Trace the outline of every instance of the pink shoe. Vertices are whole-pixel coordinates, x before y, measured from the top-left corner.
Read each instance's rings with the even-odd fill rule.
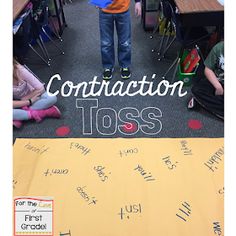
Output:
[[[50,107],[50,108],[46,110],[47,114],[47,117],[60,118],[61,117],[61,113],[58,107],[57,106],[54,106]]]
[[[49,117],[55,118],[59,118],[61,117],[61,113],[59,109],[55,106],[53,106],[49,108],[44,110],[28,110],[28,111],[30,114],[31,118],[35,119],[37,123],[38,122],[41,122],[44,118]]]
[[[19,120],[13,120],[13,126],[17,128],[20,128],[23,124],[23,122]]]

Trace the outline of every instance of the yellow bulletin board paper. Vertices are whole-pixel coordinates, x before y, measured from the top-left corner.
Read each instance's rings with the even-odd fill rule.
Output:
[[[52,197],[54,201],[54,235],[58,236],[69,231],[71,236],[203,236],[223,235],[224,227],[223,210],[224,204],[224,180],[223,175],[224,167],[223,154],[224,138],[193,138],[179,139],[159,138],[153,139],[149,138],[129,139],[68,139],[17,139],[14,145],[14,196],[39,196]]]

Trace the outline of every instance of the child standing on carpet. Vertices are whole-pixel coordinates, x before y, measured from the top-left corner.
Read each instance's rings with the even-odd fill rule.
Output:
[[[224,120],[224,42],[222,41],[215,45],[210,52],[206,59],[204,63],[205,67],[204,73],[206,78],[201,79],[197,84],[193,86],[192,91],[193,96],[190,100],[188,104],[188,108],[191,109],[198,107],[196,106],[201,106],[215,115],[220,118]]]
[[[32,73],[23,66],[19,64],[16,60],[13,60],[13,125],[17,128],[21,128],[23,120],[28,120],[33,119],[38,122],[42,121],[45,117],[50,117],[59,118],[61,114],[58,108],[53,105],[57,102],[57,97],[48,95],[44,88],[44,84],[39,81]]]
[[[116,26],[116,30],[118,39],[118,60],[121,72],[121,78],[126,79],[130,78],[131,74],[130,70],[131,60],[131,25],[130,12],[129,8],[131,0],[114,0],[107,8],[99,10],[99,23],[100,29],[101,49],[102,63],[104,71],[103,74],[103,80],[110,80],[112,77],[112,73],[114,69],[115,58],[114,45],[114,25]],[[136,16],[141,16],[141,5],[140,0],[135,0],[135,12]]]

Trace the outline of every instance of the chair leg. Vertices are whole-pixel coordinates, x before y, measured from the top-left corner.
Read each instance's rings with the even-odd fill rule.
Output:
[[[50,62],[45,60],[34,48],[31,44],[28,44],[29,46],[35,54],[39,56],[43,62],[44,62],[49,66],[50,66]]]
[[[176,75],[178,68],[178,67],[180,63],[180,57],[179,57],[176,64],[173,74],[172,78],[171,83],[174,83]]]
[[[154,29],[152,33],[152,35],[150,35],[150,39],[153,39],[153,35],[157,33],[159,29],[159,25],[158,22]]]
[[[165,18],[162,18],[162,20],[161,18],[153,31],[152,36],[151,34],[150,39],[153,39],[153,35],[160,30],[160,26],[163,22]],[[158,48],[157,53],[159,56],[161,49],[162,51],[162,46],[165,34],[165,31],[161,38],[161,42],[159,46],[159,50]],[[151,52],[155,52],[157,47],[156,47],[152,49]],[[166,29],[167,28],[164,28],[164,32]]]
[[[167,46],[168,47],[170,36],[170,31],[167,30],[168,34],[169,33],[166,40],[163,42],[163,48],[161,52],[160,51],[160,55],[159,60],[160,60],[165,57],[164,56]]]
[[[179,55],[178,55],[171,65],[162,77],[162,79],[166,79],[165,78],[167,75],[176,64],[177,63],[179,59]]]
[[[165,57],[165,55],[169,49],[176,39],[176,36],[174,36],[170,43],[169,42],[169,46],[168,44],[165,49],[162,53],[162,57]]]
[[[54,35],[62,42],[63,40],[61,36],[59,34],[54,21],[55,20],[51,19],[50,22],[52,26],[53,29],[52,30]]]
[[[39,39],[36,39],[36,43],[37,43],[41,51],[42,52],[44,57],[48,57],[47,56],[45,53],[44,49]],[[48,59],[49,58],[47,58],[47,59]]]
[[[160,55],[161,53],[164,40],[165,36],[167,30],[165,28],[161,39],[161,40],[159,48],[157,54]]]
[[[42,42],[42,38],[41,40],[39,36],[38,40],[37,38],[36,41],[40,48],[43,54],[45,61],[47,60],[48,64],[49,63],[51,59],[49,57],[46,49],[43,43]]]
[[[48,52],[46,47],[40,34],[39,37],[39,42],[40,42],[42,46],[46,57],[47,57],[48,61],[51,61],[51,59]]]
[[[44,33],[53,44],[61,53],[63,56],[65,54],[63,50],[59,47],[57,45],[54,41],[48,34],[42,26],[42,30]]]
[[[150,39],[153,39],[154,38],[154,34],[155,34],[158,32],[159,28],[159,24],[157,24],[157,25],[154,29],[152,35],[150,35]],[[150,51],[153,53],[157,50],[154,48]]]

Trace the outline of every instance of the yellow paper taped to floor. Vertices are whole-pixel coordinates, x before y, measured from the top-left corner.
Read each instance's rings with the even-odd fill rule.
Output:
[[[224,167],[223,156],[224,142],[223,138],[186,138],[182,139],[176,138],[154,138],[125,139],[119,138],[107,139],[76,139],[17,139],[14,145],[14,196],[45,197],[51,197],[54,201],[54,235],[89,236],[205,236],[223,235],[224,227],[223,210],[224,184],[223,173]]]

